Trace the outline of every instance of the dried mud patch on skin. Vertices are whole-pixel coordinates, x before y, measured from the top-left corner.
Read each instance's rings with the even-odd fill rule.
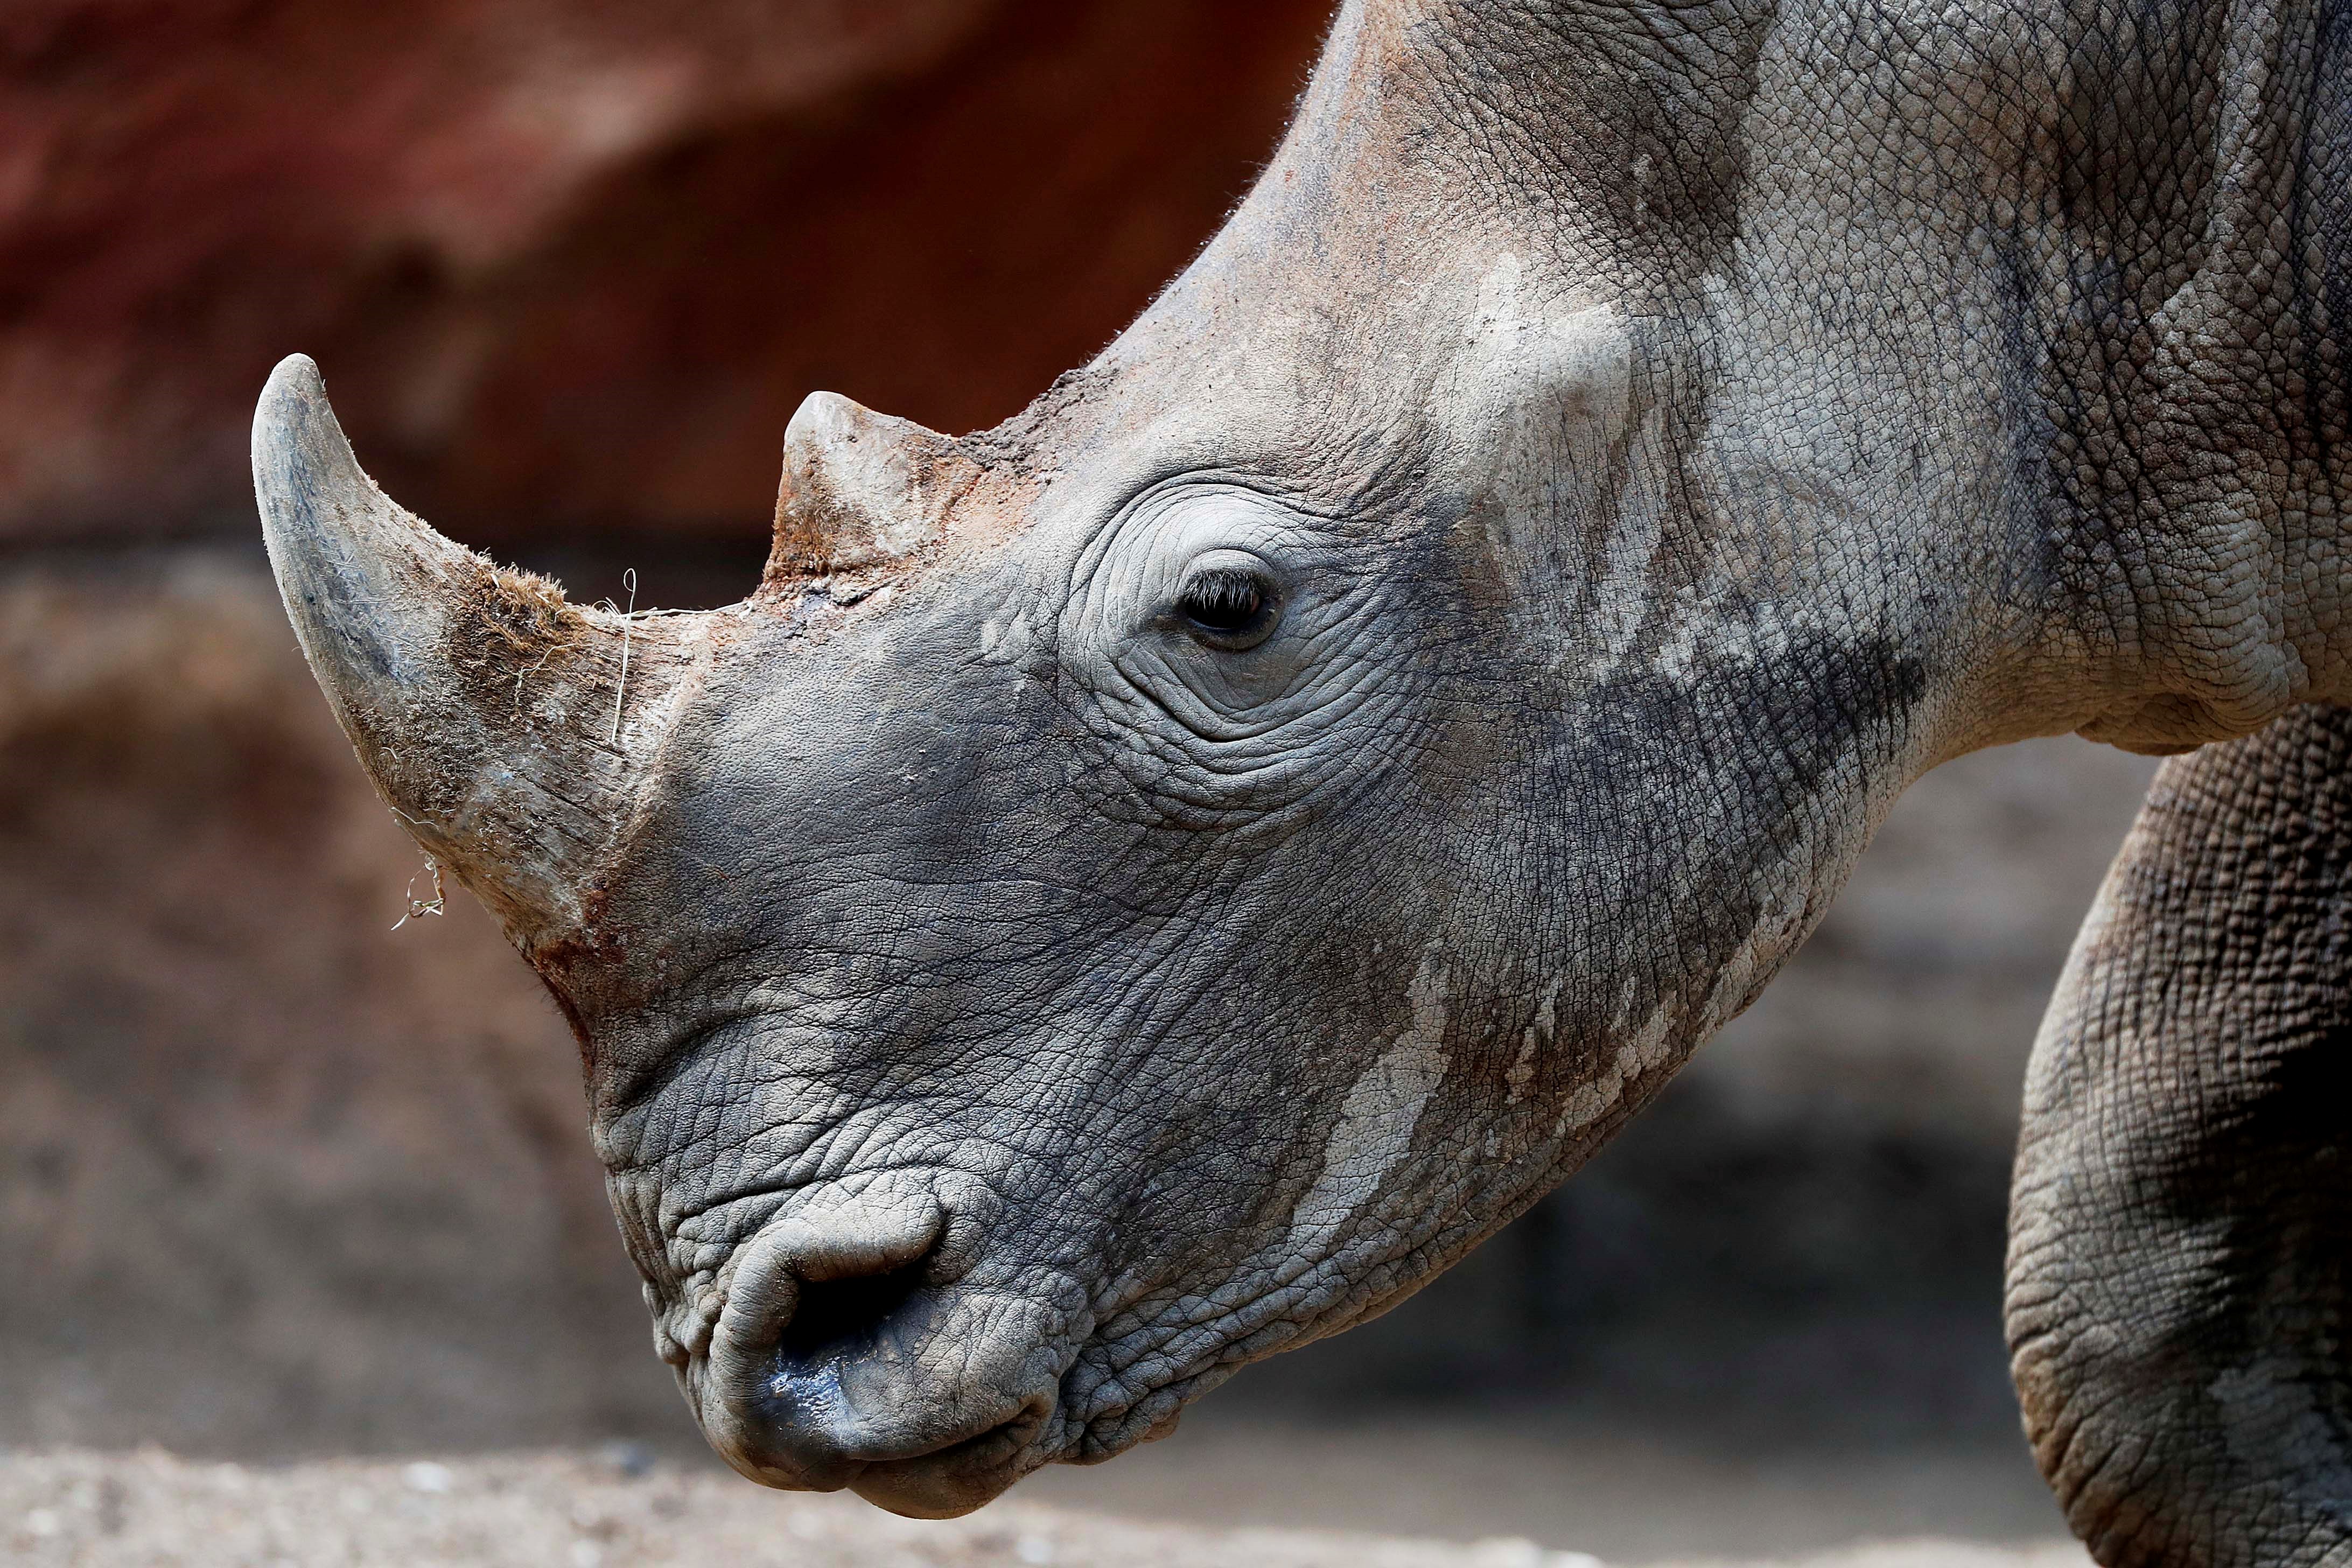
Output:
[[[72,1563],[87,1568],[225,1568],[260,1563],[368,1568],[436,1563],[478,1568],[734,1563],[752,1568],[993,1568],[1003,1563],[1121,1568],[1603,1568],[1594,1557],[1508,1538],[1458,1544],[1331,1532],[1203,1530],[1100,1519],[1010,1501],[950,1522],[899,1520],[846,1497],[767,1493],[727,1475],[676,1469],[635,1453],[510,1455],[476,1460],[315,1461],[268,1468],[188,1462],[152,1449],[126,1455],[77,1451],[0,1458],[0,1549],[28,1568]],[[1913,1541],[1804,1559],[1807,1568],[2074,1568],[2080,1551],[2055,1545],[2013,1550]]]

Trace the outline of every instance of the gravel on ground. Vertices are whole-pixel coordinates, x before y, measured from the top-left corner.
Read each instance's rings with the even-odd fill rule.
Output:
[[[155,1448],[123,1454],[80,1450],[0,1455],[0,1557],[26,1568],[611,1568],[690,1563],[803,1568],[1602,1568],[1596,1558],[1506,1538],[1460,1544],[1331,1532],[1204,1529],[1117,1521],[1007,1500],[963,1520],[939,1522],[899,1520],[847,1497],[769,1493],[725,1475],[681,1469],[626,1447],[608,1451],[384,1461],[327,1459],[271,1466],[183,1460]],[[2058,1544],[2012,1550],[1925,1541],[1861,1547],[1807,1560],[1806,1568],[2078,1568],[2080,1550]]]

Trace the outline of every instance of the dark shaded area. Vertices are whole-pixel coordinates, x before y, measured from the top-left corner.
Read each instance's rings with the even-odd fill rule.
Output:
[[[805,1283],[801,1286],[795,1309],[776,1347],[787,1373],[803,1372],[835,1352],[845,1359],[871,1347],[890,1318],[900,1311],[923,1282],[923,1269],[911,1266],[879,1274]]]
[[[1395,1314],[1301,1356],[1254,1371],[1234,1395],[1344,1416],[1387,1401],[1428,1407],[1469,1404],[1597,1420],[1705,1446],[2005,1443],[2017,1428],[1998,1324],[2009,1152],[1997,1140],[1937,1135],[1815,1111],[1759,1125],[1702,1073],[1676,1082],[1571,1182]]]

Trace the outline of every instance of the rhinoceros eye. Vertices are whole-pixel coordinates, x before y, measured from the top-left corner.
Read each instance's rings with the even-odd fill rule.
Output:
[[[1242,551],[1215,551],[1195,562],[1185,575],[1175,595],[1174,608],[1188,632],[1208,646],[1228,651],[1242,651],[1264,642],[1278,625],[1283,605],[1280,585],[1264,562]]]

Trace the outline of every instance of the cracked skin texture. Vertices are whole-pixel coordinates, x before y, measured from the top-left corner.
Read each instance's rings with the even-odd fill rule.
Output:
[[[2077,1533],[2108,1563],[2315,1564],[2346,1559],[2349,1391],[2342,1372],[2352,1220],[2344,1109],[2352,984],[2352,711],[2316,706],[2299,710],[2252,737],[2166,764],[2083,932],[2034,1052],[2012,1205],[2008,1323],[2028,1432]]]
[[[1381,3],[1344,6],[1295,122],[1255,189],[1199,258],[1117,342],[1003,426],[952,441],[817,397],[788,432],[776,557],[743,605],[657,623],[623,680],[617,617],[565,609],[563,689],[518,720],[505,684],[536,656],[506,639],[433,650],[478,617],[444,601],[484,576],[372,488],[343,447],[308,361],[280,367],[257,420],[257,469],[274,563],[307,654],[393,805],[456,801],[416,830],[500,915],[580,1031],[598,1152],[667,1359],[718,1451],[770,1485],[852,1489],[902,1512],[961,1512],[1043,1463],[1111,1458],[1251,1359],[1356,1323],[1413,1289],[1574,1169],[1764,984],[1811,928],[1893,798],[1926,768],[1978,747],[2069,730],[2153,752],[2233,739],[2345,689],[2339,561],[2347,12],[2252,5]],[[560,842],[527,831],[549,797],[575,810]],[[440,709],[397,737],[363,717]]]

